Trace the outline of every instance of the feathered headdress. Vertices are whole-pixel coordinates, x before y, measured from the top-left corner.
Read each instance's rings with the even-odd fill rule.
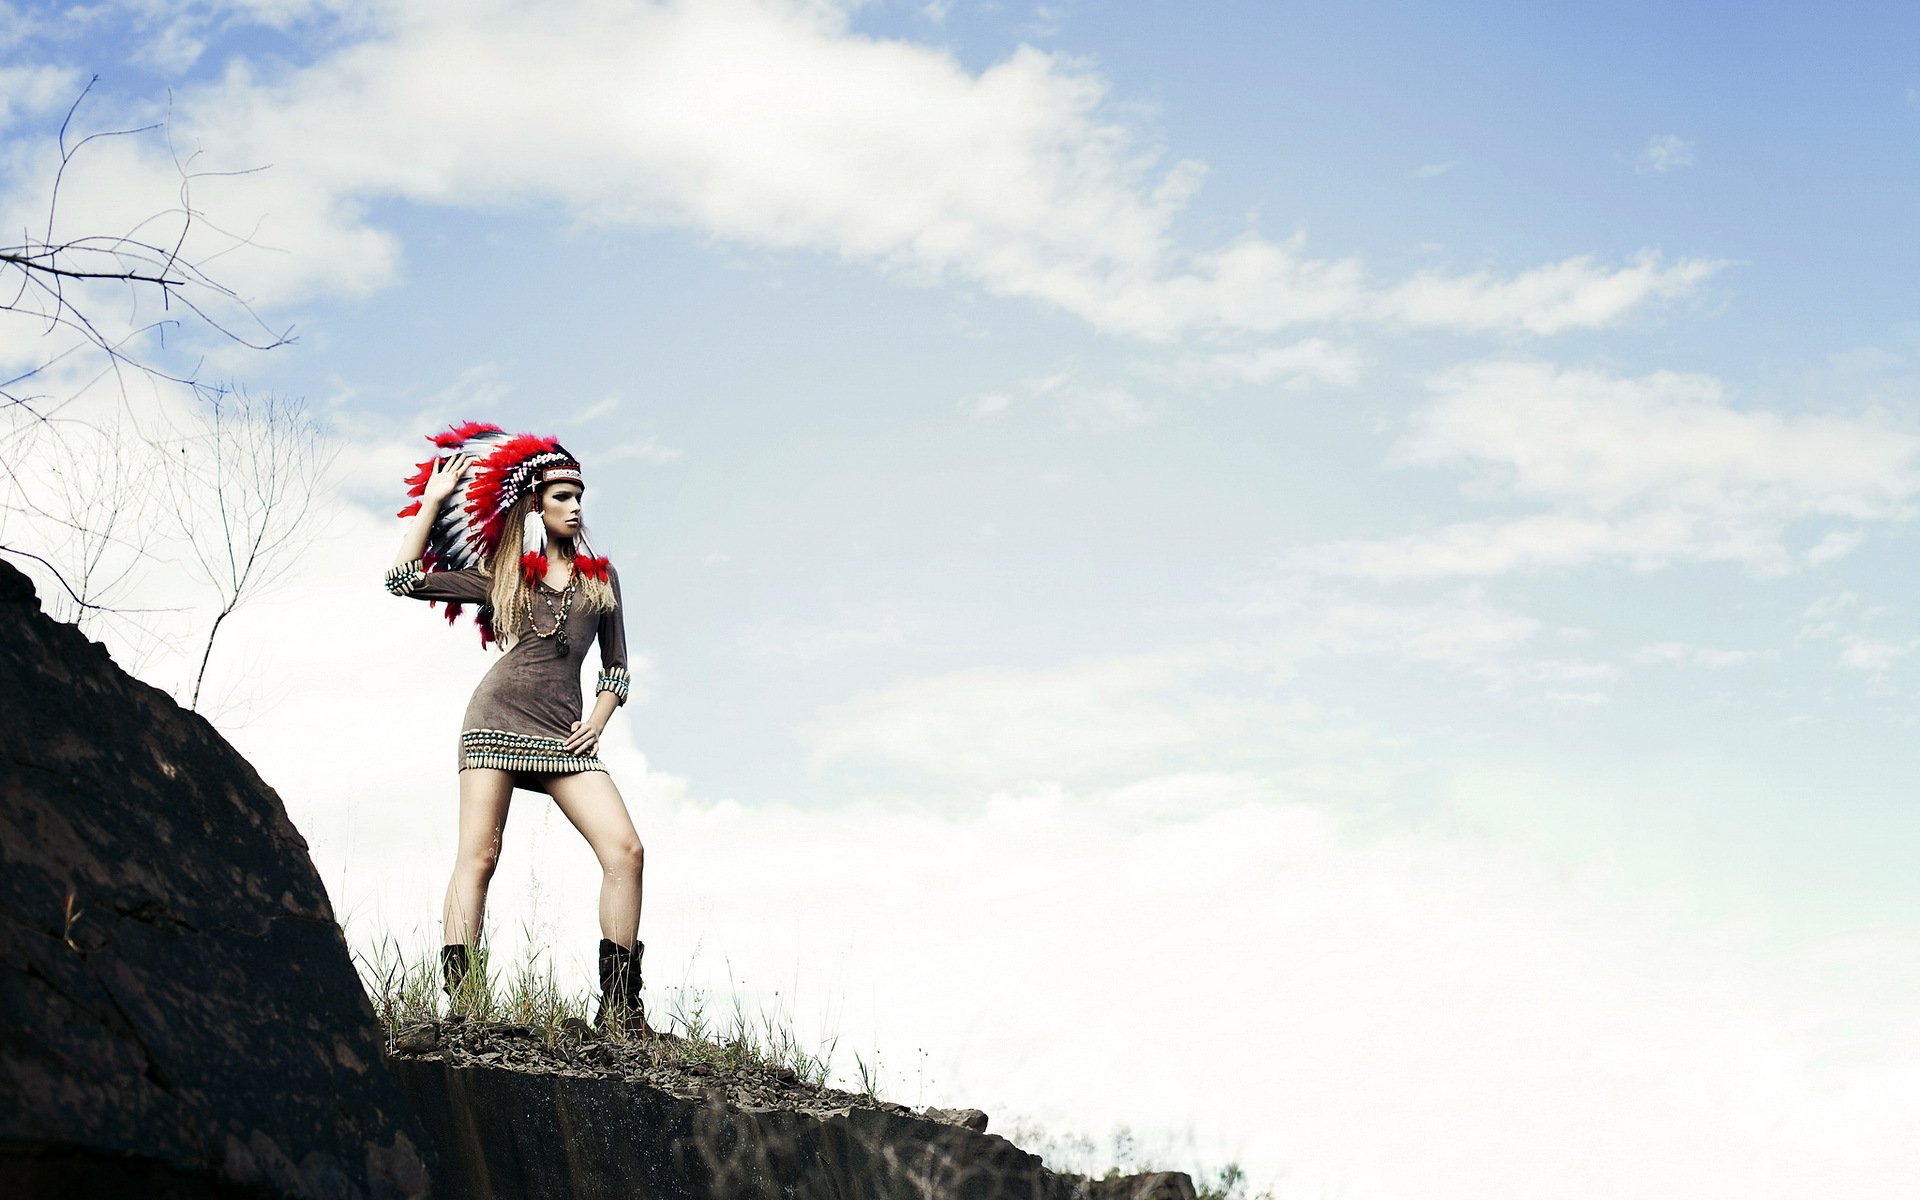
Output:
[[[504,533],[508,511],[520,498],[546,484],[565,480],[584,485],[579,463],[556,439],[527,433],[511,435],[490,423],[466,422],[429,437],[440,452],[419,465],[405,481],[415,500],[397,513],[402,518],[416,515],[428,480],[438,459],[465,452],[475,459],[435,518],[421,562],[425,570],[464,570],[490,563]],[[548,565],[546,524],[537,508],[526,515],[521,562],[522,575],[529,585],[543,577]],[[608,558],[593,555],[583,533],[574,539],[574,566],[583,577],[607,580]],[[485,608],[477,617],[484,644],[491,640],[492,632]],[[447,619],[452,622],[463,611],[460,602],[448,602]]]

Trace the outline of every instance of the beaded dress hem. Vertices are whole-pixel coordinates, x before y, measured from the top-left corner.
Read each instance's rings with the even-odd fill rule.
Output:
[[[462,732],[460,738],[459,768],[463,770],[474,767],[538,773],[572,773],[607,769],[597,756],[577,754],[567,751],[561,739],[521,734],[500,730],[470,729]]]

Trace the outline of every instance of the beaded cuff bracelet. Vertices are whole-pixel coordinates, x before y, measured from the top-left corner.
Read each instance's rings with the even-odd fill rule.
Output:
[[[426,580],[422,560],[417,559],[398,567],[394,568],[385,574],[385,588],[395,596],[407,596],[419,588]]]
[[[616,695],[618,702],[624,706],[628,696],[630,680],[629,672],[623,666],[614,666],[600,671],[597,677],[596,695],[601,692],[610,692]]]

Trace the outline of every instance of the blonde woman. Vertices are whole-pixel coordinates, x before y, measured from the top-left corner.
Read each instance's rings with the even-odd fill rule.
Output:
[[[450,997],[468,973],[470,948],[477,940],[514,789],[545,793],[588,841],[603,870],[599,902],[599,1026],[649,1035],[641,1000],[643,943],[638,941],[644,850],[622,798],[596,749],[606,724],[627,696],[630,683],[617,571],[588,547],[582,515],[584,482],[578,461],[552,438],[507,434],[494,424],[466,423],[431,438],[442,451],[406,481],[417,500],[398,515],[411,518],[385,585],[395,595],[446,603],[450,623],[471,602],[483,646],[496,642],[504,652],[474,691],[463,718],[458,755],[460,810],[457,854],[443,909],[443,974]],[[582,668],[596,640],[601,654],[591,711],[583,705]]]

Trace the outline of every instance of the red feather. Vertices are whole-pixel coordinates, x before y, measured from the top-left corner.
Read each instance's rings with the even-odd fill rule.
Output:
[[[476,422],[467,422],[458,426],[450,426],[448,431],[435,435],[431,435],[430,439],[443,448],[450,448],[460,445],[480,433],[493,432],[503,432],[501,427],[490,423]]]

